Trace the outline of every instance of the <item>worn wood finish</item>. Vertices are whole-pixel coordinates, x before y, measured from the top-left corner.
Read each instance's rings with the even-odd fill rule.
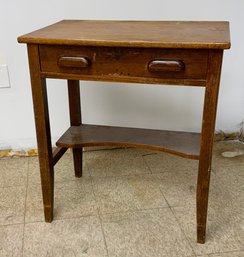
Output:
[[[56,78],[60,79],[77,80],[95,81],[112,82],[117,82],[136,83],[147,84],[168,85],[178,85],[180,86],[185,85],[192,86],[205,87],[206,83],[206,79],[171,79],[153,78],[149,78],[126,76],[115,76],[117,75],[111,76],[94,76],[79,74],[60,73],[48,72],[41,72],[42,77],[49,78]]]
[[[92,125],[84,124],[81,126],[74,126],[70,127],[58,141],[56,144],[61,147],[76,148],[92,146],[101,146],[105,145],[116,146],[138,147],[163,151],[175,154],[184,157],[192,159],[198,159],[200,150],[200,137],[199,133],[182,132],[147,129],[132,128]]]
[[[69,100],[70,120],[70,125],[73,126],[77,126],[81,125],[81,111],[80,94],[80,90],[79,81],[77,80],[68,80],[68,92]],[[76,177],[81,177],[82,175],[82,157],[83,153],[82,148],[77,149],[73,149],[73,158],[75,174]]]
[[[218,92],[223,50],[230,48],[229,22],[196,22],[122,21],[74,21],[66,20],[18,38],[19,42],[28,44],[29,59],[39,156],[45,217],[46,221],[50,222],[53,217],[53,185],[54,181],[53,166],[61,157],[68,147],[73,148],[74,163],[76,176],[82,176],[82,147],[98,145],[117,145],[139,147],[160,150],[193,159],[199,159],[199,163],[197,187],[197,240],[200,244],[205,242],[205,237],[209,186],[210,180],[212,148],[216,114]],[[86,80],[159,84],[205,86],[205,96],[201,136],[195,133],[165,131],[90,125],[81,125],[80,95],[79,84],[79,79]],[[58,148],[52,155],[48,108],[45,78],[56,78],[68,80],[70,119],[71,126],[57,142]]]
[[[202,126],[201,139],[201,146],[199,162],[199,166],[197,186],[197,239],[198,243],[204,243],[205,241],[206,227],[207,215],[208,199],[211,170],[212,150],[214,134],[217,105],[218,92],[221,70],[223,50],[210,50],[209,57],[209,62],[207,76],[207,85],[205,91],[205,98],[204,105]]]
[[[43,199],[45,219],[46,222],[51,222],[53,219],[54,189],[54,175],[52,155],[51,138],[49,119],[48,106],[46,87],[46,83],[45,79],[40,77],[40,70],[39,55],[38,46],[30,44],[28,47],[28,52],[30,73],[32,89],[33,104],[34,108],[35,119],[38,148],[39,159]]]
[[[41,45],[40,48],[41,70],[46,73],[73,74],[77,74],[93,80],[93,77],[97,78],[103,81],[108,77],[121,78],[125,81],[130,81],[131,78],[137,78],[137,82],[142,82],[143,80],[149,83],[153,83],[150,79],[157,79],[157,83],[162,82],[166,79],[179,79],[184,80],[188,79],[197,80],[204,80],[206,76],[208,55],[208,50],[170,49],[157,49],[123,48],[101,47],[83,47],[55,46]],[[59,65],[61,58],[71,59],[80,58],[84,58],[89,65],[81,67],[77,67],[77,62],[73,61],[73,67],[70,60],[67,66]],[[165,60],[164,70],[162,64],[157,66],[158,69],[153,69],[153,62],[161,60],[161,58]],[[177,63],[178,72],[174,72],[176,68],[171,64]],[[166,59],[168,65],[166,66]],[[172,65],[174,69],[172,71]]]
[[[138,47],[151,48],[155,47],[164,48],[187,48],[192,49],[196,48],[221,49],[225,49],[230,48],[229,22],[205,21],[91,21],[69,20],[64,20],[62,21],[18,38],[19,43],[32,43],[58,45],[62,42],[62,45],[98,46],[121,47]]]

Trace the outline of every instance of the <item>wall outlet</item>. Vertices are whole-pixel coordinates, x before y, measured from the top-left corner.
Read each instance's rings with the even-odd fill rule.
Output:
[[[3,64],[1,65],[0,66],[0,88],[10,88],[10,82],[8,68],[7,64]]]

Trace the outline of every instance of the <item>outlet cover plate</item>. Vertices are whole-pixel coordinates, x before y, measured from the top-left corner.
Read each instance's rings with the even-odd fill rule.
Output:
[[[0,88],[10,88],[10,82],[9,77],[8,66],[6,64],[2,64],[1,66],[0,64]]]

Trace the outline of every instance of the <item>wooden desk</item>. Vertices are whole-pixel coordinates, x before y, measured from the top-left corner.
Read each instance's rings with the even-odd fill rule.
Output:
[[[209,185],[211,169],[212,148],[216,114],[218,92],[221,70],[223,50],[230,48],[229,27],[228,22],[178,22],[144,21],[79,21],[65,20],[18,38],[18,42],[27,43],[35,118],[43,196],[45,219],[48,223],[53,220],[54,188],[54,166],[62,156],[68,148],[73,148],[75,175],[79,178],[82,174],[82,146],[113,145],[139,147],[160,150],[192,159],[199,159],[197,190],[197,240],[200,244],[205,242],[205,238]],[[202,128],[201,134],[195,133],[128,128],[82,124],[81,117],[79,80],[108,81],[176,85],[188,85],[205,87],[205,95]],[[46,78],[53,78],[66,79],[68,83],[70,118],[71,126],[57,142],[58,149],[52,153],[46,84]]]

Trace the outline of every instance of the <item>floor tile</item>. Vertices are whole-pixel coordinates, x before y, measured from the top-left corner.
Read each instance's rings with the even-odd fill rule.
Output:
[[[205,244],[196,244],[196,222],[195,207],[188,207],[176,207],[172,209],[178,220],[180,225],[185,233],[196,254],[198,255],[205,254],[218,253],[232,251],[237,251],[244,250],[244,227],[243,210],[238,209],[226,208],[217,208],[209,207],[208,214],[207,231]]]
[[[26,191],[25,187],[8,187],[6,188],[0,188],[0,225],[14,224],[19,223],[23,223],[24,221],[24,217],[25,199]]]
[[[93,182],[94,192],[98,207],[100,213],[111,213],[124,211],[146,209],[164,207],[168,206],[159,188],[159,181],[153,178],[150,174],[148,175],[144,174],[144,175],[127,176],[119,177],[93,178]]]
[[[55,166],[54,168],[55,176],[55,182],[63,182],[71,180],[76,180],[77,178],[75,177],[73,163],[73,158],[71,153],[65,153],[64,155]],[[33,184],[40,183],[40,174],[38,157],[33,157],[29,158],[28,181],[29,184]],[[86,159],[87,153],[83,153],[83,177],[87,177],[90,176],[87,165],[87,163]]]
[[[244,209],[244,204],[243,200],[244,190],[244,170],[242,166],[236,166],[232,167],[227,165],[228,166],[215,168],[211,178],[209,198],[208,223],[207,224],[207,240],[204,245],[196,244],[196,233],[195,204],[187,204],[181,207],[173,209],[189,239],[197,254],[205,254],[219,252],[242,250],[244,249],[244,215],[243,217]],[[167,200],[168,195],[164,193]]]
[[[119,214],[101,215],[109,256],[118,257],[161,257],[166,256],[177,257],[192,256],[194,255],[190,246],[181,231],[171,211],[167,208],[152,210],[137,212]]]
[[[20,224],[18,225],[0,226],[0,256],[3,257],[18,257],[22,256],[22,252],[23,234],[23,230],[24,224]]]
[[[17,186],[26,186],[27,176],[28,158],[5,158],[7,159],[0,160],[0,187]]]
[[[73,218],[88,215],[92,215],[97,214],[97,208],[93,192],[90,178],[81,178],[74,181],[69,181],[62,183],[55,183],[54,214],[54,219]],[[43,207],[41,189],[41,185],[33,185],[28,187],[27,196],[26,207],[26,211],[25,222],[44,221]]]
[[[196,190],[197,179],[198,167],[198,161],[194,160],[190,160],[180,157],[172,155],[165,153],[158,153],[160,154],[144,156],[144,158],[148,164],[155,178],[160,181],[160,188],[170,206],[183,206],[187,204],[195,204]]]
[[[55,198],[54,221],[50,224],[39,222],[44,220],[38,161],[37,157],[19,158],[9,158],[0,160],[0,257],[21,256],[22,246],[23,224],[17,224],[24,222],[27,173],[28,179],[26,210],[26,221],[24,257],[33,256],[99,256],[107,256],[99,220],[96,215],[100,212],[110,256],[139,256],[152,257],[156,256],[223,257],[244,257],[244,167],[244,155],[231,158],[226,158],[221,155],[225,151],[244,150],[244,144],[236,142],[218,142],[214,144],[213,157],[213,167],[210,186],[209,206],[206,243],[202,245],[196,243],[195,198],[198,161],[190,160],[165,153],[141,149],[117,149],[88,152],[84,152],[84,176],[79,179],[75,178],[71,153],[66,153],[55,167]],[[174,214],[167,208],[167,203],[171,206]]]
[[[211,257],[244,257],[244,251],[239,252],[238,250],[238,252],[233,252],[223,253],[211,254],[207,256]]]
[[[87,217],[76,219],[54,221],[51,223],[38,222],[40,223],[30,223],[25,225],[24,252],[25,257],[62,257],[60,256],[69,257],[107,257],[99,218],[95,216]]]
[[[214,176],[211,182],[210,201],[210,205],[216,206],[216,208],[231,208],[244,209],[244,165],[239,166],[235,165],[236,166],[229,166],[214,168]]]
[[[88,156],[87,164],[89,168],[92,177],[118,176],[125,175],[139,174],[146,173],[150,173],[150,172],[144,161],[142,157],[142,152],[138,151],[135,149],[115,149],[111,150],[107,150],[90,152]]]
[[[197,173],[198,167],[198,161],[196,160],[192,160],[177,156],[170,154],[164,153],[158,152],[160,153],[150,155],[146,155],[143,157],[146,162],[148,165],[152,173],[159,173],[170,172],[176,169],[176,170],[195,169]]]
[[[176,206],[195,205],[196,197],[197,176],[197,172],[194,168],[190,167],[189,168],[185,167],[184,169],[174,168],[176,169],[169,171],[165,171],[164,173],[152,174],[159,182],[161,190],[169,205],[172,206]]]

